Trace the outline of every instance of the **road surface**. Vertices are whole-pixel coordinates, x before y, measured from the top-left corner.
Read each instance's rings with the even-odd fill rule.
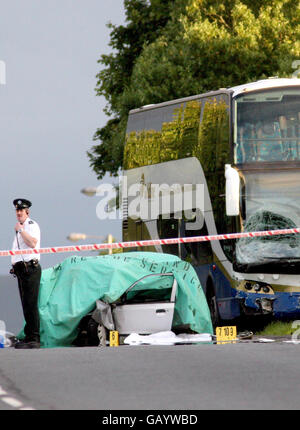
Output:
[[[116,409],[135,410],[158,410],[245,409],[300,409],[299,361],[300,345],[277,342],[267,344],[257,343],[242,343],[222,345],[211,344],[162,346],[127,346],[100,348],[96,347],[74,348],[58,348],[34,350],[17,350],[10,348],[0,349],[0,410],[29,408],[49,410],[82,409],[112,410]]]

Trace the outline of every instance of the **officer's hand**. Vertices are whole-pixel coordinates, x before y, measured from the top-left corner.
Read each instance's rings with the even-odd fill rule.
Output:
[[[21,229],[23,229],[23,225],[21,223],[17,222],[15,226],[15,230],[16,232]]]

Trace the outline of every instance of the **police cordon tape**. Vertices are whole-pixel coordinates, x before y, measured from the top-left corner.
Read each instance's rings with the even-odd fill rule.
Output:
[[[105,250],[121,248],[146,247],[150,246],[189,243],[210,241],[225,240],[271,236],[293,234],[300,233],[300,228],[294,228],[290,229],[286,229],[263,231],[235,233],[204,236],[199,236],[178,238],[158,239],[124,242],[107,243],[71,246],[52,247],[36,249],[14,250],[8,250],[0,251],[0,257],[30,254],[47,254],[56,253],[75,252],[84,251]]]

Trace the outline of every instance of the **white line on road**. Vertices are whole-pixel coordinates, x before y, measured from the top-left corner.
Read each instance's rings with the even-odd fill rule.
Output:
[[[19,408],[19,410],[36,410],[34,408],[30,407],[23,407]]]
[[[16,408],[20,410],[34,410],[34,408],[27,406],[29,407],[24,406],[22,402],[13,397],[9,396],[7,392],[0,386],[0,400],[5,403],[14,408]]]
[[[0,396],[5,395],[7,395],[7,392],[5,390],[4,391],[0,385]]]
[[[23,406],[23,403],[16,399],[12,397],[1,397],[1,400],[11,406],[15,408],[19,408]]]

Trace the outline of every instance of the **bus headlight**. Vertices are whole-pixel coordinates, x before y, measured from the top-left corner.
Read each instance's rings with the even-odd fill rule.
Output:
[[[270,294],[274,294],[272,287],[268,284],[260,282],[247,280],[244,280],[238,285],[237,289],[245,291],[245,290],[249,293],[253,293]]]
[[[247,290],[251,290],[252,289],[252,285],[251,282],[247,282],[245,283],[245,287]]]

